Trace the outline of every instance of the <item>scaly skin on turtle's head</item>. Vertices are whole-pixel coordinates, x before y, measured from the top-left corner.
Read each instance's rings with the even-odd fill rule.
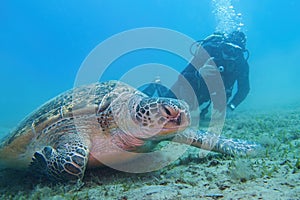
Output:
[[[169,138],[173,136],[178,131],[180,131],[186,128],[190,125],[190,117],[188,105],[183,101],[175,99],[167,98],[158,98],[152,97],[152,98],[145,96],[136,94],[132,96],[128,99],[127,106],[127,116],[119,117],[115,117],[117,124],[119,119],[126,119],[126,123],[119,123],[119,127],[125,132],[137,138],[144,140],[161,140]]]

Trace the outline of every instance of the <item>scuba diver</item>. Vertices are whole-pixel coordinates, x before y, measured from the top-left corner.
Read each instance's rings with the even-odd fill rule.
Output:
[[[207,102],[207,106],[200,111],[200,119],[204,119],[210,105],[213,101],[213,107],[223,112],[222,107],[217,104],[223,104],[212,100],[212,94],[220,94],[225,92],[224,96],[226,95],[227,112],[232,111],[245,99],[248,94],[250,89],[249,78],[249,66],[247,60],[249,56],[249,52],[246,48],[246,37],[244,33],[240,31],[235,31],[229,34],[215,33],[209,36],[205,39],[197,42],[199,46],[196,51],[192,60],[181,73],[172,88],[163,94],[159,94],[164,97],[169,97],[183,99],[189,104],[191,110],[195,110],[202,105]],[[213,78],[213,77],[220,73],[224,85],[224,89],[216,91],[210,91],[206,83],[207,77]],[[195,93],[197,99],[189,97],[184,80],[187,80]],[[237,85],[237,91],[232,98],[232,94],[235,82]],[[162,84],[157,84],[156,87],[157,91]],[[150,95],[149,91],[146,92]],[[218,81],[215,79],[210,79],[213,80]]]

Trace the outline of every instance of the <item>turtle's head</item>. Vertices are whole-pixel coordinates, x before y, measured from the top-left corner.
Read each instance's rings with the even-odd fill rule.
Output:
[[[142,97],[137,101],[135,100],[131,101],[131,111],[130,115],[135,127],[139,127],[138,133],[135,133],[135,136],[144,139],[151,139],[158,140],[172,137],[178,131],[183,130],[190,125],[190,117],[188,105],[183,101],[175,99],[167,98],[158,98]]]

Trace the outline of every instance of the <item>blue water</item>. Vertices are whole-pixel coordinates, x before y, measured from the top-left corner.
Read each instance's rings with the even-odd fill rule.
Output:
[[[0,127],[9,129],[15,126],[18,121],[47,100],[72,87],[79,68],[86,57],[97,45],[113,35],[133,28],[150,27],[161,27],[176,30],[196,40],[204,38],[221,26],[216,20],[217,15],[213,11],[214,7],[210,0],[160,0],[142,1],[138,0],[124,1],[119,0],[105,1],[98,0],[90,1],[39,1],[35,0],[25,1],[3,0],[0,9],[0,89],[1,93],[0,102]],[[300,69],[298,62],[300,55],[300,38],[299,34],[300,20],[299,10],[300,4],[298,0],[281,1],[267,0],[251,0],[245,1],[231,0],[235,14],[242,13],[240,22],[245,25],[241,27],[248,37],[247,46],[250,52],[250,75],[251,91],[247,98],[238,109],[261,106],[282,105],[299,100],[300,85],[299,81]],[[108,70],[106,78],[117,78],[124,68],[152,62],[159,62],[172,66],[180,71],[185,67],[186,62],[180,59],[173,59],[170,55],[158,56],[153,50],[147,54],[143,53],[129,56],[123,62],[121,57],[114,65],[125,65],[119,70]]]

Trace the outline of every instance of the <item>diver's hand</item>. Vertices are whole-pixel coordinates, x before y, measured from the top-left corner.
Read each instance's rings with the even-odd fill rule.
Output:
[[[200,72],[201,76],[205,78],[206,77],[218,75],[216,74],[219,73],[219,72],[214,62],[213,61],[214,57],[212,57],[208,59],[207,60],[203,66],[199,70],[199,74]]]

